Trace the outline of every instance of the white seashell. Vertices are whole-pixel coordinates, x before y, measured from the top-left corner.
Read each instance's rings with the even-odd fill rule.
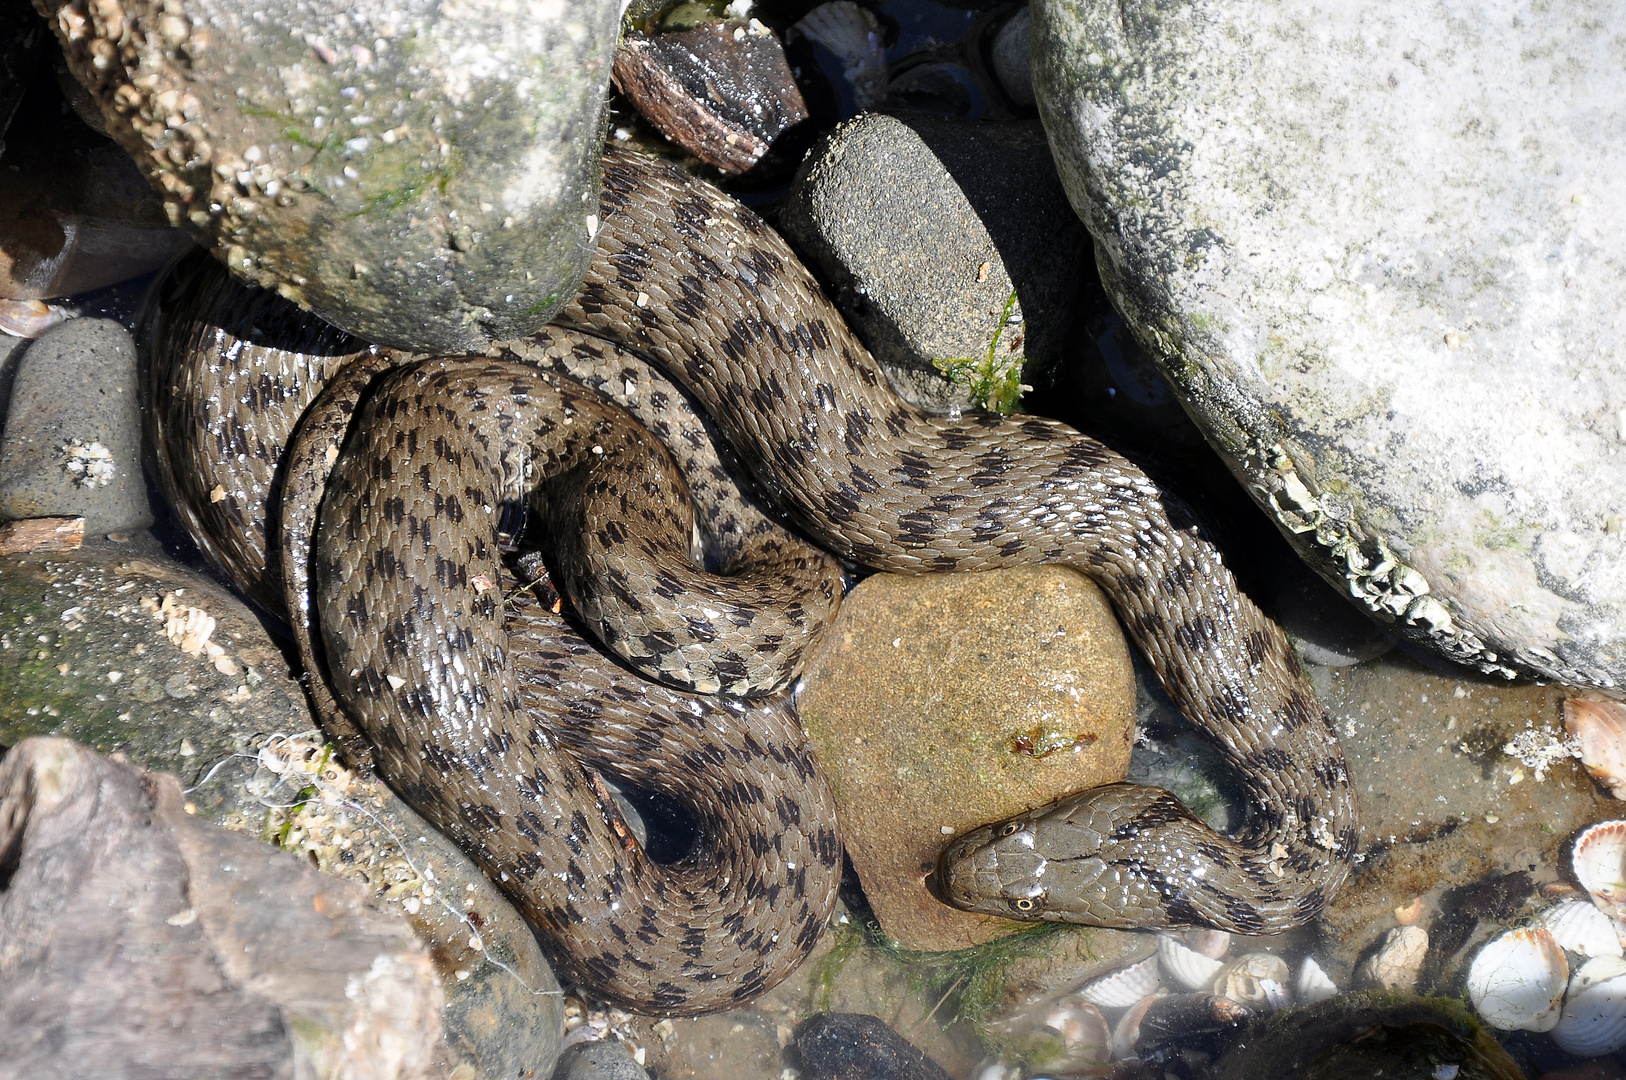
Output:
[[[1626,705],[1613,702],[1578,699],[1569,699],[1564,702],[1565,729],[1579,744],[1580,758],[1587,771],[1617,799],[1626,798]]]
[[[989,1057],[984,1059],[971,1071],[970,1080],[1022,1080],[1022,1066],[997,1058]]]
[[[1560,1018],[1551,1032],[1554,1041],[1567,1052],[1584,1057],[1595,1057],[1611,1053],[1626,1046],[1626,959],[1614,956],[1601,956],[1587,961],[1570,979]]]
[[[1398,926],[1390,930],[1383,944],[1367,963],[1366,971],[1373,981],[1386,989],[1410,991],[1414,986],[1427,953],[1428,935],[1420,926]]]
[[[1295,991],[1301,1004],[1312,1004],[1335,996],[1338,992],[1338,988],[1326,974],[1313,957],[1307,956],[1301,966],[1301,970],[1295,985]]]
[[[1222,959],[1229,951],[1232,937],[1228,932],[1217,930],[1187,930],[1182,935],[1183,943],[1193,950],[1213,959]]]
[[[1239,1003],[1253,1005],[1271,1005],[1273,1000],[1285,1000],[1285,986],[1289,978],[1289,969],[1285,960],[1273,954],[1260,952],[1246,954],[1225,965],[1215,978],[1212,985],[1212,993]]]
[[[1168,991],[1161,988],[1137,1002],[1122,1016],[1112,1032],[1111,1053],[1112,1060],[1121,1060],[1136,1057],[1141,1023],[1147,1011],[1158,999],[1168,995]]]
[[[1522,928],[1508,931],[1486,944],[1474,958],[1467,976],[1467,991],[1475,1008],[1490,1026],[1504,1030],[1550,1031],[1558,1022],[1562,998],[1569,976],[1567,959],[1550,932],[1544,928]]]
[[[1612,820],[1593,824],[1582,831],[1575,841],[1572,851],[1572,863],[1577,878],[1600,909],[1618,921],[1626,911],[1626,821]]]
[[[1158,938],[1158,957],[1164,972],[1177,985],[1188,990],[1206,989],[1225,965],[1219,960],[1208,957],[1186,946],[1172,936],[1163,935]]]
[[[1096,1006],[1075,995],[1067,995],[1057,999],[1040,1013],[1038,1023],[1030,1031],[1028,1038],[1029,1045],[1042,1047],[1043,1057],[1053,1061],[1058,1057],[1067,1065],[1105,1061],[1110,1051],[1111,1037],[1110,1028]],[[1060,1046],[1055,1047],[1053,1040],[1059,1040]]]
[[[832,0],[815,8],[791,27],[802,35],[823,46],[843,61],[843,76],[853,88],[855,103],[860,110],[872,109],[884,102],[887,91],[887,68],[883,48],[883,37],[879,23],[874,14],[851,0]]]
[[[1618,957],[1626,955],[1616,931],[1616,922],[1592,903],[1584,900],[1570,899],[1559,903],[1545,910],[1539,917],[1541,925],[1550,931],[1560,947],[1585,957],[1612,956]]]
[[[1087,984],[1077,993],[1086,1000],[1102,1008],[1120,1008],[1132,1005],[1149,995],[1162,984],[1157,957],[1153,956]]]

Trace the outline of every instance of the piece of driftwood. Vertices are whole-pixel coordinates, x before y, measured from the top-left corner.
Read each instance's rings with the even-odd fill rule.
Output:
[[[807,106],[788,66],[781,43],[771,32],[733,23],[712,23],[687,32],[652,35],[628,31],[616,56],[613,72],[614,84],[662,134],[710,165],[730,174],[745,173],[766,158],[776,139],[808,116]]]
[[[359,883],[318,873],[290,854],[190,817],[175,778],[141,771],[61,738],[31,738],[18,743],[0,762],[0,1079],[79,1076],[284,1078],[341,1076],[358,1080],[426,1080],[447,1076],[441,1029],[442,990],[426,949],[402,920],[376,909]]]

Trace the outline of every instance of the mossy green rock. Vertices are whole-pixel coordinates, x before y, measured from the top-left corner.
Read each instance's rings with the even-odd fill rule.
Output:
[[[186,792],[188,812],[290,849],[328,871],[363,882],[384,906],[402,913],[429,950],[447,1000],[441,1022],[461,1080],[484,1080],[548,1074],[560,1050],[563,1005],[558,984],[523,918],[468,858],[378,781],[346,770],[326,752],[298,682],[259,617],[226,590],[168,558],[140,535],[127,544],[99,543],[76,552],[0,557],[0,750],[35,734],[67,737],[150,770],[176,774]]]
[[[422,351],[463,351],[535,331],[574,295],[591,254],[599,193],[599,141],[620,9],[614,0],[515,2],[511,0],[325,0],[247,5],[221,0],[36,0],[35,7],[56,30],[74,75],[94,93],[113,135],[163,195],[172,223],[190,228],[241,278],[278,291],[337,326],[373,342]]]

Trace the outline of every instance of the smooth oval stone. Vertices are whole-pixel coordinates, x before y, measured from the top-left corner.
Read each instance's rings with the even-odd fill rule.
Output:
[[[171,222],[192,229],[240,277],[298,302],[335,325],[377,343],[429,351],[463,351],[539,329],[576,292],[591,253],[599,191],[598,143],[620,7],[614,0],[466,0],[444,4],[429,0],[273,0],[248,6],[227,0],[43,0],[37,6],[57,31],[73,74],[95,94],[113,135],[161,191]]]
[[[1195,4],[1044,0],[1033,5],[1033,74],[1041,111],[1071,202],[1094,234],[1103,283],[1215,447],[1312,565],[1402,635],[1489,673],[1531,673],[1576,685],[1617,686],[1626,681],[1626,343],[1617,326],[1625,302],[1626,144],[1618,102],[1626,85],[1613,44],[1626,29],[1626,9],[1570,5],[1454,8],[1362,2],[1280,6],[1225,0]]]

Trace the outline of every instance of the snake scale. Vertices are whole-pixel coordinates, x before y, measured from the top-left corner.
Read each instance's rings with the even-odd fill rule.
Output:
[[[507,345],[487,357],[408,364],[317,328],[292,332],[294,362],[269,363],[248,331],[187,328],[186,282],[172,283],[171,315],[150,317],[151,357],[155,454],[167,488],[194,532],[237,529],[251,540],[199,540],[256,597],[290,596],[295,626],[314,614],[327,657],[306,653],[371,740],[390,783],[486,865],[552,942],[556,958],[597,992],[653,1012],[692,1013],[746,999],[781,978],[809,949],[832,899],[840,846],[827,789],[781,696],[742,703],[639,682],[544,609],[521,599],[504,605],[498,547],[516,505],[547,533],[596,521],[603,549],[628,548],[623,593],[675,592],[688,620],[711,607],[706,584],[685,595],[664,570],[639,570],[640,558],[670,562],[683,539],[682,480],[641,432],[620,428],[594,393],[564,384],[548,363],[617,346],[652,361],[694,400],[733,449],[758,495],[816,544],[857,567],[912,573],[1065,562],[1097,580],[1178,706],[1228,755],[1248,795],[1250,822],[1236,839],[1212,832],[1165,791],[1120,784],[1094,790],[953,840],[936,879],[943,897],[971,910],[1127,927],[1207,925],[1249,934],[1281,930],[1315,916],[1343,880],[1355,851],[1355,811],[1341,750],[1282,632],[1244,597],[1191,513],[1114,452],[1062,424],[1034,417],[934,417],[903,402],[782,240],[748,210],[679,170],[612,150],[605,159],[597,254],[582,290],[557,323],[531,344],[552,362]],[[628,839],[600,772],[670,793],[693,809],[706,842],[679,865],[655,866]],[[777,538],[765,550],[798,603],[820,596],[831,570]],[[661,552],[593,509],[607,495],[627,519],[659,526]],[[752,628],[706,614],[697,636],[731,640]],[[592,437],[561,437],[561,409],[591,419]],[[317,398],[350,364],[360,373],[340,400]],[[300,523],[274,555],[277,516]],[[290,447],[291,414],[316,413]],[[325,483],[313,548],[308,532]],[[651,675],[673,680],[657,656]]]

